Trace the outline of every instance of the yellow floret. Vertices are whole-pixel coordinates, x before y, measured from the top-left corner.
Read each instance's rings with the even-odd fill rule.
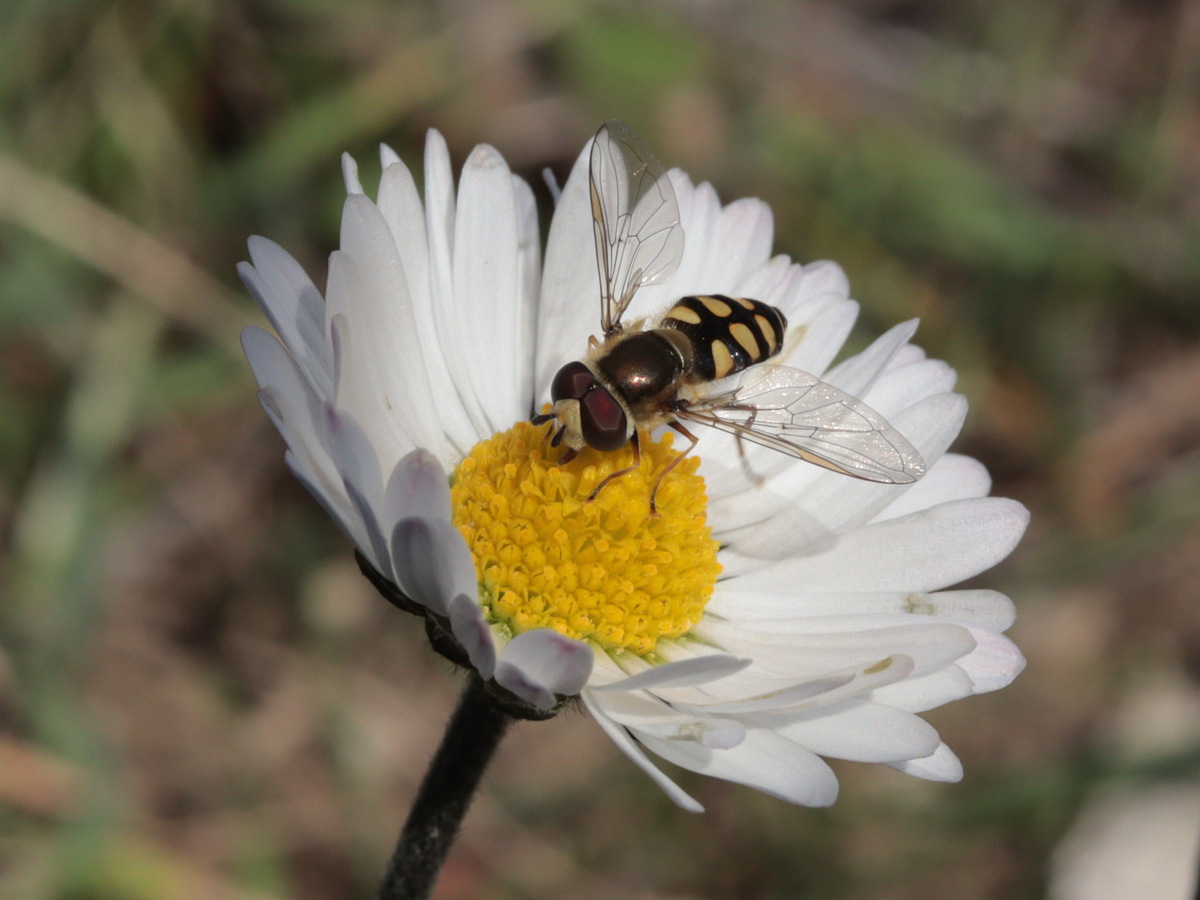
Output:
[[[485,618],[515,634],[544,626],[570,637],[594,642],[607,651],[651,655],[660,641],[682,637],[699,621],[720,570],[716,543],[707,525],[705,484],[697,472],[700,460],[691,456],[671,471],[657,492],[657,515],[649,516],[650,494],[659,471],[677,455],[669,434],[659,441],[643,440],[641,468],[608,483],[594,500],[585,499],[607,474],[632,464],[631,447],[605,454],[587,449],[564,467],[553,462],[561,452],[548,446],[544,429],[524,422],[477,445],[457,468],[451,490],[454,522],[466,540],[474,558]]]

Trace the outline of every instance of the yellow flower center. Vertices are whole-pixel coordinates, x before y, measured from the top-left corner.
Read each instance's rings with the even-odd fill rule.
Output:
[[[706,492],[695,455],[684,460],[663,480],[656,497],[658,515],[650,516],[650,494],[659,473],[676,455],[670,434],[658,441],[643,440],[641,467],[608,483],[592,502],[586,498],[606,475],[632,464],[631,447],[605,454],[588,449],[564,466],[554,462],[564,451],[549,447],[545,428],[523,422],[478,444],[456,469],[451,492],[454,523],[465,538],[474,558],[485,618],[514,634],[545,626],[572,638],[593,642],[606,651],[652,656],[659,641],[683,636],[699,621],[721,568],[706,519]]]

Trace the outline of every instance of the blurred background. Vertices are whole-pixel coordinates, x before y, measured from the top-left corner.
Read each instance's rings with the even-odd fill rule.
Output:
[[[723,782],[679,776],[710,812],[680,813],[579,713],[517,727],[503,745],[440,882],[441,898],[1076,898],[1193,896],[1200,811],[1200,2],[869,0],[857,2],[366,2],[362,0],[7,0],[0,12],[0,709],[0,896],[81,900],[369,897],[461,682],[408,618],[382,603],[357,573],[350,548],[283,466],[283,446],[259,406],[235,337],[246,323],[264,323],[233,275],[250,233],[277,239],[323,284],[344,194],[337,156],[350,150],[372,186],[383,140],[418,170],[426,128],[441,129],[458,165],[478,141],[492,143],[541,193],[544,166],[564,177],[584,141],[609,117],[630,121],[666,161],[716,185],[724,200],[755,194],[774,206],[779,252],[840,261],[864,310],[852,347],[900,320],[921,316],[920,343],[958,368],[973,411],[957,447],[989,465],[997,494],[1021,499],[1035,518],[1013,558],[980,580],[1013,596],[1021,613],[1012,633],[1030,662],[1013,687],[929,715],[967,766],[962,785],[930,785],[875,766],[837,764],[843,796],[831,810],[799,809]]]

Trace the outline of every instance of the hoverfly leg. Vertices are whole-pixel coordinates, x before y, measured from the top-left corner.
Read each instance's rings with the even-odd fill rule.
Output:
[[[746,455],[741,431],[735,433],[736,448],[741,465],[748,480],[756,486],[760,486],[765,482],[765,477],[755,472],[752,468]],[[758,410],[751,408],[749,421],[744,424],[747,429],[752,429]]]
[[[633,450],[633,460],[630,466],[609,474],[600,482],[588,496],[585,502],[589,502],[595,499],[602,489],[613,480],[638,469],[641,463],[641,457],[639,441],[639,432],[635,430],[630,439]],[[653,500],[651,506],[653,513]]]
[[[569,447],[557,461],[557,465],[562,466],[572,461],[579,454],[579,450],[573,447]]]
[[[669,426],[687,438],[691,443],[687,448],[671,460],[663,469],[656,480],[651,493],[650,512],[652,516],[657,515],[656,502],[656,495],[663,480],[669,472],[677,466],[684,458],[690,454],[700,440],[677,421],[670,421]]]

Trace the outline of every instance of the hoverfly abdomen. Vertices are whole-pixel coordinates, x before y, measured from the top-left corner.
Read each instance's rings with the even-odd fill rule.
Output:
[[[786,319],[780,310],[759,301],[746,298],[732,298],[722,294],[683,297],[668,312],[659,326],[681,332],[689,338],[693,348],[692,375],[702,381],[712,381],[724,378],[773,357],[780,351],[786,329]]]

